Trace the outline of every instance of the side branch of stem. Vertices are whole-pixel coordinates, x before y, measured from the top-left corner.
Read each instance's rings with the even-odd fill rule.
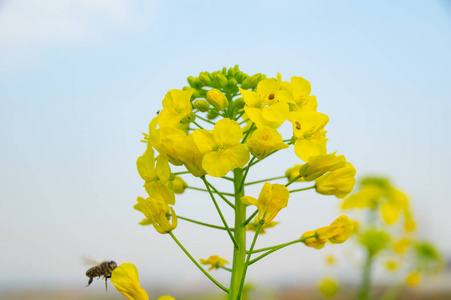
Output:
[[[172,232],[173,231],[169,231],[168,233],[182,250],[198,268],[215,284],[221,289],[227,293],[229,292],[229,289],[228,289],[221,284],[216,280],[203,268],[200,265],[191,255],[183,246],[177,239]]]

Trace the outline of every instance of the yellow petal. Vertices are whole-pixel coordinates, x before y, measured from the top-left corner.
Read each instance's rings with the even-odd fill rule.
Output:
[[[115,269],[112,273],[111,277],[111,281],[118,291],[122,293],[127,299],[134,300],[148,300],[149,298],[147,294],[143,288],[139,285],[139,281],[138,270],[133,264],[129,263],[123,263]]]

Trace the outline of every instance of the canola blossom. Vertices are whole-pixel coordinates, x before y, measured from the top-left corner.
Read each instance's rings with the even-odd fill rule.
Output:
[[[343,156],[327,150],[326,126],[330,117],[318,111],[318,100],[312,93],[312,87],[308,80],[299,76],[294,76],[288,81],[283,81],[280,73],[274,79],[260,73],[249,76],[236,67],[212,72],[201,72],[198,77],[188,76],[188,85],[180,89],[172,89],[164,95],[159,113],[151,119],[143,140],[147,144],[144,152],[136,161],[138,172],[144,183],[145,197],[138,197],[134,208],[145,216],[139,225],[152,225],[157,232],[169,236],[193,264],[215,285],[227,294],[228,300],[239,300],[243,298],[247,271],[250,266],[274,252],[296,243],[300,243],[320,249],[328,242],[338,244],[345,242],[353,232],[353,223],[345,216],[340,217],[330,225],[314,231],[307,231],[302,237],[286,243],[256,250],[258,236],[265,233],[270,228],[271,233],[279,230],[277,224],[284,221],[279,212],[283,209],[288,209],[288,201],[292,194],[311,189],[322,195],[343,198],[352,191],[355,181],[355,169]],[[225,232],[232,248],[232,257],[226,259],[215,255],[205,259],[195,258],[176,236],[179,220]],[[194,203],[199,197],[185,191],[201,191],[209,201],[203,201],[201,205],[211,205],[217,211],[217,221],[220,225],[207,223],[201,218],[187,216],[183,209],[174,210],[177,202]],[[134,294],[144,298],[138,282],[137,270],[125,264],[114,276],[118,290],[126,296]],[[253,168],[257,163],[264,168],[267,158],[291,151],[296,155],[289,170],[274,170],[273,178],[260,178]],[[225,285],[217,281],[202,265],[210,265],[209,270],[216,269],[230,273],[230,281]],[[398,215],[405,211],[402,198],[394,198],[386,210],[395,207]],[[248,185],[255,185],[260,192],[258,198],[247,190]],[[219,181],[230,182],[234,186],[228,190],[219,187]],[[330,295],[334,289],[333,283],[325,282],[324,289]],[[251,242],[246,243],[246,231],[252,231],[253,237]],[[285,124],[293,130],[288,134],[279,129]],[[234,220],[230,220],[230,213],[223,213],[225,209],[230,209]],[[396,214],[386,214],[391,221]],[[169,295],[159,299],[173,299]],[[230,268],[224,267],[230,260]],[[226,208],[217,203],[224,202]]]
[[[329,226],[324,227],[312,232],[306,232],[303,236],[314,236],[304,241],[307,246],[318,248],[324,247],[326,241],[333,243],[339,243],[350,238],[351,231],[353,231],[351,242],[365,254],[358,264],[361,268],[361,281],[357,297],[361,300],[368,300],[375,297],[372,285],[373,270],[376,264],[383,264],[385,272],[388,272],[395,290],[388,289],[387,295],[394,299],[406,287],[416,286],[421,283],[422,278],[436,273],[443,265],[443,258],[431,243],[419,241],[415,234],[416,223],[414,219],[409,199],[405,193],[394,187],[389,180],[379,177],[366,177],[360,181],[358,190],[344,199],[341,204],[341,209],[345,210],[347,214],[354,214],[359,222],[352,222],[346,217],[341,216]],[[350,182],[346,177],[354,179],[349,174],[355,170],[345,167],[330,172],[316,179],[317,192],[334,194],[340,198],[347,193],[346,188]],[[315,173],[309,166],[298,172],[304,177]],[[338,159],[331,156],[321,166],[334,166]],[[332,174],[327,177],[322,177],[328,174]],[[336,185],[341,184],[341,189]],[[341,171],[342,169],[342,174],[336,174]],[[310,161],[306,165],[310,165]]]

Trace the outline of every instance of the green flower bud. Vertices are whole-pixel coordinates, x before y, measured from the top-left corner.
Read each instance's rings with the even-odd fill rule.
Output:
[[[243,98],[242,97],[238,97],[240,98],[235,99],[233,103],[235,108],[240,109],[242,109],[244,107],[245,103]]]
[[[199,78],[196,78],[192,76],[189,76],[187,79],[188,82],[191,87],[196,88],[201,88],[202,86],[201,82],[200,82]]]
[[[229,68],[227,74],[227,75],[229,78],[233,78],[235,76],[236,72],[236,70],[232,68]]]
[[[210,105],[204,100],[199,99],[194,102],[194,107],[199,110],[199,111],[204,112],[208,111],[210,109]]]
[[[236,76],[235,77],[238,82],[238,83],[242,84],[242,83],[245,79],[249,77],[248,75],[240,71],[236,74]]]
[[[218,118],[218,113],[213,111],[209,111],[207,114],[207,119],[212,120],[216,118],[217,116]]]
[[[255,89],[255,88],[257,85],[261,74],[259,73],[258,73],[254,75],[245,79],[242,83],[241,86],[241,88],[246,89]]]
[[[216,74],[215,75],[215,76],[217,80],[219,87],[222,87],[223,88],[227,86],[228,82],[227,78],[222,74],[220,73]]]
[[[227,73],[227,68],[225,67],[223,67],[222,72],[223,75],[226,75]]]
[[[237,87],[238,83],[236,79],[234,78],[233,78],[229,80],[227,86],[230,89],[236,89],[237,91]]]
[[[171,172],[169,177],[169,181],[175,181],[173,180],[177,177],[176,176],[175,174]]]
[[[203,86],[210,86],[211,84],[211,78],[207,75],[203,73],[202,72],[199,76],[199,79]]]
[[[222,111],[229,106],[229,103],[227,98],[220,90],[216,89],[211,89],[207,94],[207,99],[209,103],[219,111]]]

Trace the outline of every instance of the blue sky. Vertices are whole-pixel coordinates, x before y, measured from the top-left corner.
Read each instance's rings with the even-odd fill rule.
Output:
[[[319,111],[328,114],[328,149],[345,155],[355,166],[359,175],[380,174],[388,176],[411,197],[421,236],[437,243],[444,252],[451,252],[451,239],[446,229],[451,227],[449,189],[451,164],[448,155],[451,148],[448,131],[450,127],[451,7],[444,1],[278,1],[195,1],[174,3],[151,1],[39,1],[32,4],[23,0],[0,2],[0,137],[3,142],[0,151],[1,181],[0,236],[6,243],[1,256],[0,286],[52,286],[57,283],[70,287],[82,286],[86,282],[80,256],[87,255],[99,260],[114,258],[120,262],[129,261],[136,263],[148,282],[164,282],[174,277],[168,269],[181,268],[175,277],[190,284],[208,284],[169,238],[137,225],[141,216],[131,208],[137,196],[143,196],[142,183],[135,169],[135,160],[145,149],[139,140],[168,90],[186,85],[186,77],[205,70],[212,71],[237,64],[246,73],[262,72],[273,78],[279,71],[287,81],[291,76],[302,76],[311,82],[313,94],[318,97]],[[280,243],[301,235],[303,231],[328,224],[339,214],[337,199],[307,193],[282,214],[279,234],[269,235],[261,243]],[[310,275],[305,271],[321,261],[323,253],[297,247],[276,255],[249,273],[252,279],[263,281],[304,281]],[[221,235],[184,224],[177,232],[198,257],[207,257],[216,250],[229,247]],[[218,222],[215,212],[205,197],[193,192],[188,192],[178,200],[176,208],[186,215],[202,214],[208,221]],[[275,159],[271,166],[287,168],[297,162],[294,156]],[[282,266],[268,275],[265,270],[274,265]],[[312,276],[321,276],[321,267]],[[261,169],[260,176],[271,171]]]

